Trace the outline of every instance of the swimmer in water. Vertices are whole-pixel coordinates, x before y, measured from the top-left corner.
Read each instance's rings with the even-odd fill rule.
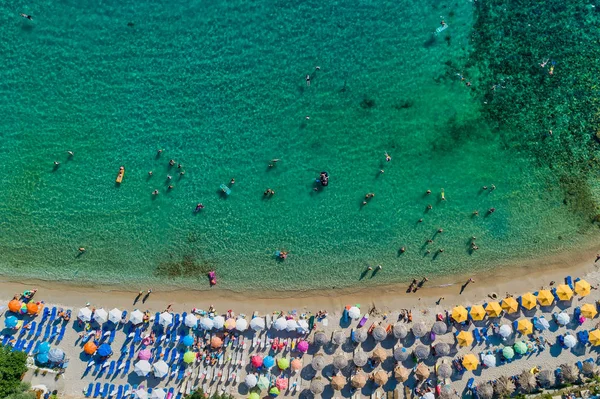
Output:
[[[67,151],[68,155],[71,157],[75,156],[73,155],[75,154],[71,151]]]
[[[154,190],[152,194],[154,195],[158,195],[159,193],[159,191],[158,190]]]
[[[387,162],[390,162],[392,158],[391,157],[386,151],[385,153],[385,157]]]
[[[21,13],[20,16],[27,19],[32,21],[32,16],[27,14]]]
[[[310,79],[311,79],[310,75],[307,74],[305,80],[306,78],[306,82],[307,86],[310,86]]]
[[[197,204],[195,211],[195,212],[199,212],[200,210],[204,209],[204,205],[202,203],[198,203],[200,204]]]

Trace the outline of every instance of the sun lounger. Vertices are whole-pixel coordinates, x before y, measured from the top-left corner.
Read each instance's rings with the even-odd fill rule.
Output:
[[[177,357],[177,351],[174,347],[173,350],[172,349],[171,354],[170,363],[174,363]]]
[[[30,354],[33,348],[34,344],[34,340],[30,340],[24,352],[27,354]]]
[[[93,392],[93,397],[95,398],[99,396],[101,391],[101,383],[99,382],[97,382],[95,386],[94,393]]]
[[[31,338],[35,332],[37,325],[36,321],[32,321],[28,332],[28,338]]]
[[[478,327],[473,330],[473,335],[477,344],[480,344],[482,340],[481,337]]]
[[[133,343],[132,343],[129,348],[128,359],[133,359],[135,352],[135,347]]]
[[[565,284],[566,284],[573,290],[574,290],[574,286],[573,284],[572,277],[570,276],[566,276],[565,279]]]
[[[109,368],[107,372],[107,378],[111,376],[114,373],[115,369],[116,362],[114,360],[110,362]]]
[[[177,382],[180,382],[183,378],[185,370],[184,366],[180,367],[177,377]]]
[[[121,385],[119,385],[115,398],[116,399],[122,399],[123,395],[123,386]]]
[[[33,354],[37,354],[38,352],[38,350],[40,343],[39,339],[38,342],[37,340],[35,346],[33,350]]]
[[[89,383],[87,390],[84,390],[84,395],[85,397],[89,397],[91,396],[93,392],[93,388],[94,384],[93,383]]]
[[[50,337],[50,335],[52,328],[51,324],[47,324],[46,328],[45,329],[44,334],[43,341],[48,341]]]
[[[581,309],[580,307],[576,307],[574,310],[574,320],[578,322],[581,315]]]
[[[518,321],[516,320],[514,320],[512,324],[513,330],[516,331],[517,331],[518,325]]]
[[[172,387],[170,388],[169,389],[167,393],[166,398],[167,399],[175,399],[173,398],[174,392],[174,388]]]
[[[44,323],[47,319],[50,313],[50,309],[46,307],[44,307],[41,323]]]
[[[168,359],[171,349],[170,347],[167,347],[164,352],[163,357],[164,359]]]
[[[162,352],[162,348],[163,347],[160,346],[156,347],[154,355],[155,361],[158,361]]]
[[[55,324],[52,328],[52,330],[50,336],[50,340],[54,339],[58,334],[58,326],[56,325]]]
[[[170,338],[171,342],[176,342],[177,340],[177,329],[175,328],[173,328],[171,332],[171,334]]]
[[[159,312],[156,312],[154,319],[153,326],[155,327],[159,326],[159,322],[160,314]]]
[[[106,399],[108,397],[109,389],[109,383],[105,383],[102,392],[101,397],[104,399]]]
[[[472,387],[473,389],[475,379],[473,377],[469,379],[466,386],[467,389],[472,390]]]
[[[20,346],[21,340],[21,339],[17,339],[17,340],[13,346],[12,349],[12,351],[17,351],[18,349],[19,344]]]
[[[129,373],[131,362],[130,360],[127,360],[125,364],[125,366],[123,370],[122,376],[126,376]]]
[[[560,346],[564,349],[569,349],[565,346],[564,341],[564,337],[563,335],[559,335],[558,337],[557,335],[557,341]]]
[[[138,343],[142,341],[141,332],[141,328],[136,328],[133,342],[136,343]]]
[[[116,330],[112,329],[114,330],[111,330],[110,335],[108,340],[108,344],[112,344],[115,338]]]
[[[578,371],[582,371],[583,365],[584,364],[580,361],[578,361],[575,363],[577,367],[580,370]]]
[[[20,351],[24,351],[25,346],[28,342],[26,341],[28,340],[22,339],[20,343],[20,344],[17,345],[17,350]]]
[[[123,398],[126,398],[132,394],[132,392],[131,388],[129,384],[125,384],[123,387]]]
[[[61,328],[61,329],[55,342],[57,344],[59,344],[62,340],[64,338],[65,330],[66,332],[66,327],[64,324]]]
[[[37,338],[41,336],[42,331],[43,327],[43,323],[41,321],[37,328],[35,334],[35,338]]]
[[[175,314],[175,316],[172,321],[171,326],[175,328],[176,330],[180,323],[180,316],[179,314]]]
[[[55,307],[53,307],[50,314],[49,323],[53,323],[55,321],[57,313],[57,308]]]

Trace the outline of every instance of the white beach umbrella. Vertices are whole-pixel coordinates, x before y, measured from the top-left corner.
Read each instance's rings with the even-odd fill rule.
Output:
[[[214,323],[213,320],[207,317],[205,317],[201,319],[200,323],[200,327],[205,330],[210,330],[214,327]]]
[[[248,374],[245,378],[245,384],[246,384],[248,388],[252,388],[256,386],[258,381],[256,375],[252,374]]]
[[[499,333],[501,336],[501,337],[505,338],[509,337],[512,333],[512,329],[509,325],[505,324],[501,326],[500,325]]]
[[[122,311],[116,308],[113,308],[108,314],[108,320],[115,324],[119,323],[121,319],[122,313]]]
[[[288,322],[287,323],[286,330],[290,332],[294,331],[298,328],[298,324],[295,320],[291,319],[286,321]]]
[[[149,374],[149,373],[152,369],[152,365],[146,360],[141,360],[136,363],[136,364],[134,368],[134,372],[139,376],[143,377]]]
[[[559,314],[558,315],[556,319],[557,319],[557,323],[560,325],[565,325],[569,323],[570,319],[570,318],[567,313],[563,312]]]
[[[169,367],[167,363],[163,360],[161,359],[152,365],[153,372],[154,376],[158,378],[162,378],[168,375],[169,371]]]
[[[426,393],[420,398],[425,399],[435,399],[435,395],[431,392],[428,392]]]
[[[358,307],[354,306],[348,310],[348,315],[350,318],[355,320],[360,318],[360,310]]]
[[[105,323],[108,319],[108,313],[102,307],[101,309],[97,309],[94,313],[94,320],[100,324],[101,324]]]
[[[163,399],[166,397],[166,393],[164,389],[160,388],[158,388],[153,390],[150,396],[150,399]]]
[[[217,316],[212,319],[213,321],[213,327],[216,329],[221,329],[224,327],[225,321],[224,317],[222,316]]]
[[[79,309],[78,316],[77,316],[81,321],[86,322],[90,321],[92,316],[92,311],[87,307]]]
[[[484,356],[483,357],[482,362],[488,367],[495,367],[496,365],[496,358],[494,355],[488,354]]]
[[[148,399],[148,392],[144,389],[139,389],[135,391],[135,398],[140,399]]]
[[[544,330],[548,330],[550,326],[548,320],[542,316],[534,323],[536,328],[543,331]]]
[[[196,327],[198,323],[198,318],[193,314],[189,314],[185,316],[184,323],[187,327],[192,328],[196,328]]]
[[[309,326],[307,321],[303,319],[302,319],[298,321],[298,331],[302,333],[307,333],[309,330]]]
[[[255,331],[260,331],[264,329],[265,329],[265,321],[263,318],[259,317],[254,317],[250,322],[250,327]]]
[[[136,309],[136,310],[133,311],[130,316],[130,322],[134,325],[136,325],[142,323],[144,316],[144,314],[140,311]]]
[[[173,320],[173,318],[172,314],[167,312],[164,312],[160,314],[159,319],[159,324],[164,327],[166,327],[172,324]]]
[[[285,330],[287,327],[287,321],[285,318],[281,317],[277,319],[274,324],[274,328],[279,331]]]
[[[236,330],[240,332],[241,332],[245,331],[248,327],[248,323],[245,319],[241,318],[238,318],[236,321]]]
[[[566,335],[564,338],[564,345],[568,348],[572,348],[576,345],[577,341],[574,335]]]

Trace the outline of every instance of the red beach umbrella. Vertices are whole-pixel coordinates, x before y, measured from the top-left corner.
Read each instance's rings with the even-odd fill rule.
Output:
[[[257,368],[261,367],[263,363],[263,359],[261,356],[257,355],[253,356],[252,355],[251,362],[252,366],[256,368]]]
[[[277,378],[276,383],[276,387],[280,390],[286,390],[288,386],[288,379],[286,378]]]

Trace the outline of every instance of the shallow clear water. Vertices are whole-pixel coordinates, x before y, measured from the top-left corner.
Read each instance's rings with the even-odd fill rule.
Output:
[[[166,3],[109,0],[98,2],[43,2],[20,8],[4,5],[0,18],[4,67],[0,70],[1,206],[0,271],[6,275],[129,284],[141,280],[206,288],[205,270],[216,269],[221,288],[308,289],[405,280],[423,275],[460,273],[573,247],[590,236],[589,221],[566,208],[554,175],[529,155],[506,147],[481,116],[481,105],[457,75],[468,56],[473,14],[472,3],[465,1],[264,1],[254,4],[238,1],[177,1]],[[315,192],[314,180],[322,170],[330,173],[330,185]],[[358,280],[367,265],[384,265],[381,273]],[[229,197],[221,196],[218,185],[235,178]],[[277,262],[272,254],[280,248],[291,252],[286,262]],[[120,165],[127,168],[122,186],[116,187],[115,178]],[[432,35],[443,17],[450,27],[441,34]],[[170,158],[183,165],[184,177],[167,164]],[[472,254],[468,247],[473,234],[480,249]],[[368,191],[377,194],[365,207],[360,205]],[[33,23],[18,17],[19,11],[34,15]],[[262,194],[269,187],[277,193],[268,200]],[[201,213],[192,212],[199,201],[206,206]],[[273,169],[267,166],[272,158],[282,159]],[[307,74],[312,76],[310,88],[304,83]],[[486,218],[485,213],[492,206],[497,211]],[[83,246],[88,251],[79,257],[77,249]],[[480,189],[495,184],[495,191]],[[447,201],[439,199],[443,187]]]

